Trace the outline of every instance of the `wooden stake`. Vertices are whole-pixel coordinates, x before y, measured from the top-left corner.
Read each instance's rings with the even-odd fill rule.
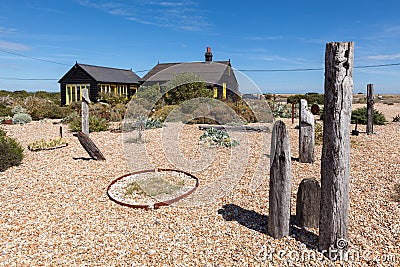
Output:
[[[89,136],[89,104],[90,102],[89,97],[88,90],[89,89],[85,88],[83,89],[82,90],[82,132]]]
[[[299,122],[299,162],[306,163],[314,163],[314,147],[315,143],[314,116],[311,112],[307,110],[307,100],[301,99],[300,103]]]
[[[373,134],[373,124],[374,106],[374,95],[373,97],[374,85],[372,84],[368,84],[367,87],[367,120],[366,133],[369,134]]]
[[[271,145],[270,172],[269,208],[268,231],[273,238],[281,238],[289,235],[290,225],[290,217],[291,209],[290,211],[291,190],[292,184],[290,144],[287,130],[285,124],[281,121],[277,121],[274,126],[272,133]]]
[[[325,255],[328,253],[331,259],[338,259],[338,255],[342,255],[347,251],[348,233],[349,187],[350,163],[350,123],[353,88],[353,76],[354,42],[337,42],[327,44],[325,58],[325,84],[323,140],[321,171],[321,196],[319,234],[319,247]]]

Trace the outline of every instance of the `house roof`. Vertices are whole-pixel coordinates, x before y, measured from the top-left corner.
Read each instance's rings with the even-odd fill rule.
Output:
[[[231,67],[230,61],[214,61],[210,62],[199,62],[177,63],[159,63],[148,72],[140,81],[143,82],[169,81],[173,78],[175,74],[184,73],[193,73],[197,75],[205,82],[211,84],[221,84],[221,80],[228,67]]]
[[[98,82],[119,83],[139,84],[140,77],[131,70],[121,69],[106,67],[98,66],[76,63],[74,67],[80,67],[89,75]],[[60,81],[66,76],[67,76],[69,72],[60,79]]]
[[[86,72],[96,80],[100,82],[105,82],[128,83],[139,83],[140,77],[133,72],[132,70],[121,69],[106,67],[97,66],[82,64],[78,63],[79,66],[83,68]]]

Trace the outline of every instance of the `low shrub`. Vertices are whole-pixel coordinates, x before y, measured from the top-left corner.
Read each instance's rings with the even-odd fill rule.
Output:
[[[0,117],[3,117],[12,116],[13,114],[10,107],[7,107],[5,104],[1,103],[0,104]]]
[[[23,113],[27,113],[27,110],[21,106],[16,106],[11,110],[12,114],[16,115],[15,114]]]
[[[174,109],[178,107],[175,105],[166,105],[160,109],[156,111],[152,114],[152,118],[160,120],[162,122],[166,121],[165,120]]]
[[[32,121],[32,119],[30,115],[25,113],[17,113],[13,116],[12,120],[13,124],[24,124],[28,123]]]
[[[89,116],[89,130],[90,132],[94,132],[107,131],[108,129],[108,123],[105,119],[99,118],[95,116]],[[82,131],[82,120],[80,117],[76,117],[70,122],[69,127],[72,132],[77,132]]]
[[[357,108],[357,109],[352,111],[351,116],[351,123],[356,124],[354,123],[363,124],[367,124],[367,107],[362,107],[361,108]],[[387,121],[383,114],[377,110],[375,109],[374,108],[373,121],[374,125],[384,125]]]
[[[310,104],[314,104],[314,103],[322,105],[324,104],[324,94],[304,94],[306,95],[299,94],[295,94],[297,95],[293,95],[287,98],[287,103],[296,103],[296,104],[300,102],[300,99],[305,99]]]
[[[34,151],[36,151],[48,149],[55,148],[67,145],[67,143],[61,138],[57,138],[55,139],[54,139],[47,141],[43,139],[39,141],[36,141],[28,145],[28,149]]]
[[[0,129],[0,152],[1,150],[0,157],[0,172],[4,171],[10,167],[14,166],[18,166],[22,162],[23,158],[23,149],[19,143],[14,139],[7,136],[6,136],[5,132]]]
[[[231,147],[238,146],[239,144],[240,143],[236,140],[231,140],[229,133],[224,130],[218,130],[212,127],[208,129],[200,136],[200,144],[210,147],[220,146],[227,147]]]

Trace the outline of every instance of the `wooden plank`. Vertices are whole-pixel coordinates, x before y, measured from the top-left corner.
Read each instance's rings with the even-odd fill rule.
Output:
[[[290,227],[290,210],[291,190],[292,184],[290,144],[287,130],[285,124],[281,121],[277,121],[273,128],[271,142],[270,175],[269,204],[268,233],[274,238],[281,238],[289,235]]]
[[[89,137],[85,133],[81,132],[78,132],[80,133],[73,135],[78,137],[78,139],[82,146],[93,159],[98,160],[105,160],[105,158],[101,152]]]
[[[266,132],[271,132],[271,130],[269,126],[265,125],[247,125],[237,126],[217,125],[199,125],[199,130],[207,130],[211,128],[213,128],[217,130],[236,131],[247,131]]]
[[[315,139],[314,120],[314,116],[307,108],[307,100],[301,98],[300,104],[300,108],[299,115],[300,119],[299,124],[299,162],[306,163],[314,163],[314,147]]]
[[[321,198],[319,232],[319,249],[324,252],[330,252],[328,256],[334,258],[347,252],[348,231],[349,191],[350,161],[350,123],[353,89],[354,42],[335,42],[326,44],[325,65],[325,84],[323,140],[321,171]],[[331,253],[333,248],[337,253]]]

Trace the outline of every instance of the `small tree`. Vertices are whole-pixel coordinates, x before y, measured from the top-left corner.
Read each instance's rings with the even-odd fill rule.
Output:
[[[154,104],[155,103],[159,101],[162,96],[162,95],[159,84],[158,83],[151,86],[141,86],[137,92],[136,96],[139,98],[148,100],[149,101]]]
[[[207,88],[205,84],[200,77],[192,73],[182,73],[180,74],[175,74],[172,80],[168,81],[166,85],[167,92],[165,96],[165,102],[170,105],[176,105],[181,103],[187,100],[200,97],[207,97],[211,98],[212,94],[211,90]]]

